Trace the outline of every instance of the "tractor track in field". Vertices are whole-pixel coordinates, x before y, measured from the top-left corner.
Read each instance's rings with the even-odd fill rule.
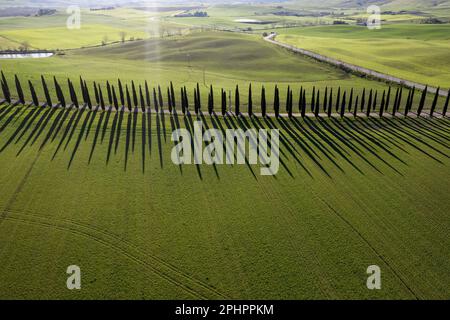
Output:
[[[334,213],[339,219],[343,222],[363,241],[380,260],[382,261],[404,286],[415,299],[419,300],[418,296],[406,282],[381,253],[379,253],[377,249],[371,244],[353,224],[342,215],[332,206],[324,199],[316,194],[312,191],[315,197]]]
[[[231,298],[207,284],[180,270],[171,264],[154,255],[149,254],[142,251],[138,247],[123,239],[105,230],[70,219],[50,218],[45,218],[30,211],[21,211],[9,210],[7,216],[3,219],[48,228],[54,228],[71,233],[75,235],[83,237],[101,244],[115,251],[120,253],[134,262],[151,271],[161,278],[180,288],[196,298],[203,299],[208,299],[212,296],[221,299],[229,299]]]

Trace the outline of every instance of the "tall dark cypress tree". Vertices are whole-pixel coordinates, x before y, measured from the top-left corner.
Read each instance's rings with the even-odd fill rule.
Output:
[[[235,112],[236,116],[239,116],[240,114],[240,96],[239,89],[238,85],[236,85],[235,94]]]
[[[417,113],[419,117],[420,116],[422,112],[425,105],[426,97],[428,89],[428,86],[426,86],[422,93],[421,98],[418,109]]]
[[[210,87],[210,103],[209,114],[212,114],[214,111],[214,92],[212,84]]]
[[[185,103],[186,113],[189,112],[189,101],[187,91],[187,89],[184,85],[184,93]]]
[[[305,118],[306,114],[306,89],[303,89],[302,91],[301,98],[302,96],[301,101],[302,99],[301,104],[301,117],[304,118]]]
[[[345,90],[343,95],[340,114],[341,118],[343,118],[345,114],[346,106],[346,96],[347,92]]]
[[[280,105],[279,94],[279,90],[277,85],[275,86],[274,101],[274,107],[275,117],[279,118],[279,109]]]
[[[31,81],[29,80],[28,82],[30,91],[32,98],[33,105],[37,107],[39,106],[39,102],[33,85]]]
[[[41,74],[41,80],[44,92],[44,94],[46,98],[46,104],[51,107],[53,105],[52,102],[46,82],[43,76]]]
[[[128,87],[127,83],[125,86],[126,94],[126,100],[128,109],[131,113],[132,109],[132,102],[130,93]]]
[[[197,83],[197,112],[195,113],[200,113],[201,109],[201,93],[199,85],[199,83]]]
[[[450,89],[449,89],[445,104],[444,105],[442,113],[443,117],[445,117],[447,113],[448,108],[450,100]]]
[[[2,89],[4,96],[5,100],[9,103],[11,103],[11,94],[10,92],[8,83],[5,76],[4,75],[3,71],[1,71],[1,75],[2,79],[1,81],[2,85]]]
[[[314,112],[315,110],[315,94],[316,94],[315,92],[316,90],[314,85],[313,88],[311,102],[311,112]]]
[[[20,82],[16,74],[15,76],[15,80],[16,88],[19,100],[18,98],[18,100],[21,104],[25,104],[25,99],[22,87]]]
[[[252,90],[252,86],[250,83],[249,87],[248,102],[248,114],[250,118],[253,114],[253,107]]]
[[[167,88],[167,94],[168,104],[169,112],[172,113],[172,103],[170,90],[171,89]]]
[[[181,108],[183,115],[186,113],[185,102],[184,93],[184,89],[182,86],[180,89]]]
[[[227,112],[226,107],[227,107],[226,102],[226,94],[223,88],[221,90],[221,110],[222,116],[225,116],[226,112]]]
[[[396,108],[399,96],[399,88],[397,88],[395,96],[394,103],[392,109],[392,115],[395,116],[396,114]]]
[[[147,81],[145,81],[145,85],[146,99],[146,106],[147,108],[151,108],[151,98],[149,89]]]
[[[436,92],[432,105],[430,112],[430,117],[433,117],[434,115],[438,100],[439,96],[440,88],[439,86],[436,91]]]
[[[402,99],[403,93],[403,87],[401,87],[400,90],[397,103],[396,110],[397,111],[399,111]]]
[[[139,85],[139,91],[140,99],[141,109],[143,113],[145,113],[146,107],[146,105],[143,92],[142,87],[143,86]]]
[[[119,105],[116,93],[114,86],[112,86],[113,103],[115,110],[118,111],[119,109]]]
[[[84,81],[84,86],[86,97],[86,101],[89,108],[90,109],[92,110],[92,103],[90,97],[89,90],[86,84],[86,81]]]
[[[100,101],[100,105],[103,111],[104,109],[105,111],[105,103],[102,90],[100,86],[101,85],[98,85],[99,93]]]
[[[415,92],[416,90],[415,85],[413,88],[411,97],[408,111],[411,111],[412,110],[413,102],[414,104]]]
[[[371,110],[372,106],[373,92],[373,91],[371,88],[369,95],[368,104],[368,108],[370,108]]]
[[[298,103],[299,113],[301,113],[303,100],[303,87],[301,86],[299,93],[299,99]]]
[[[122,84],[120,79],[118,79],[118,85],[120,100],[122,108],[123,107],[125,107],[125,97]]]
[[[95,80],[93,84],[94,90],[94,92],[97,105],[98,107],[100,104],[100,100],[99,91],[96,83]]]
[[[113,105],[112,94],[111,87],[109,81],[107,81],[107,92],[109,105],[111,106]]]
[[[197,90],[198,89],[194,88],[194,109],[196,114],[198,115],[199,113],[198,101]]]
[[[164,113],[164,104],[162,92],[161,88],[158,84],[158,99],[159,107],[162,113],[163,111]]]
[[[288,98],[288,114],[289,118],[292,118],[293,110],[293,93],[291,89],[289,89]]]
[[[103,94],[102,89],[99,84],[98,87],[98,94],[100,98],[100,108],[101,106],[102,110],[105,110],[106,107],[105,103],[105,99],[103,99]]]
[[[138,100],[137,93],[134,81],[132,81],[132,92],[133,102],[133,106],[136,108],[138,105]]]
[[[338,90],[336,103],[336,107],[335,108],[337,113],[339,111],[341,99],[341,89],[339,86]]]
[[[366,89],[364,88],[362,93],[361,100],[361,104],[360,108],[361,112],[363,112],[365,107],[365,95]]]
[[[376,90],[375,93],[373,101],[372,110],[375,111],[376,111],[378,98],[378,93]]]
[[[404,116],[407,117],[409,110],[411,100],[412,96],[412,90],[410,89],[408,93],[408,96],[406,104],[404,111]]]
[[[329,99],[328,104],[328,117],[330,118],[332,113],[333,99],[333,88],[331,88],[330,91]]]
[[[383,93],[380,107],[379,115],[381,119],[382,118],[384,113],[384,110],[386,102],[386,92],[384,89]]]
[[[317,96],[314,110],[314,114],[316,118],[319,117],[320,107],[320,90],[317,91]]]
[[[359,95],[357,95],[355,102],[354,108],[353,110],[353,114],[355,118],[357,117],[359,102]]]
[[[385,110],[386,111],[388,111],[390,103],[391,91],[391,87],[389,86],[388,92],[386,97]]]
[[[323,111],[325,112],[327,111],[328,101],[328,87],[326,87],[324,96],[323,105]]]
[[[266,117],[267,106],[266,99],[265,88],[266,87],[262,86],[261,93],[261,106],[262,116],[265,117]]]
[[[348,106],[348,110],[350,113],[352,109],[353,101],[354,89],[352,87],[350,94],[350,96]]]
[[[172,104],[172,108],[175,109],[176,107],[176,100],[175,93],[172,81],[170,83],[171,100]]]
[[[66,103],[64,95],[62,90],[61,87],[57,81],[55,77],[54,78],[55,88],[60,105],[64,108],[66,107]]]

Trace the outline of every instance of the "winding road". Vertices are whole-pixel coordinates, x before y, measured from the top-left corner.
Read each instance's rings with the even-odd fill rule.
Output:
[[[287,49],[291,51],[305,55],[315,59],[319,61],[328,63],[341,68],[345,68],[358,73],[364,74],[383,81],[387,81],[399,84],[410,88],[414,87],[421,90],[425,90],[425,86],[426,85],[399,78],[355,65],[335,59],[310,51],[286,44],[275,40],[277,33],[273,33],[264,38],[264,40],[271,43]],[[438,92],[442,96],[447,96],[448,92],[442,89]],[[428,92],[436,93],[437,89],[438,88],[428,87]]]

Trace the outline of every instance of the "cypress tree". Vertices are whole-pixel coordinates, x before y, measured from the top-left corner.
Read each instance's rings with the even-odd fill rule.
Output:
[[[84,86],[86,95],[86,99],[88,107],[92,110],[92,105],[89,92],[88,88],[85,81],[84,82]]]
[[[369,95],[368,105],[368,109],[369,107],[371,110],[372,106],[373,92],[373,91],[371,88]]]
[[[339,111],[341,96],[341,89],[339,86],[338,91],[336,103],[336,107],[335,108],[337,113]]]
[[[11,94],[10,92],[8,83],[4,74],[2,70],[1,73],[2,81],[1,79],[2,85],[2,89],[4,96],[5,100],[9,103],[11,103]]]
[[[15,76],[15,80],[16,88],[19,100],[18,100],[21,104],[25,104],[25,100],[24,95],[21,84],[16,74]]]
[[[73,97],[72,101],[74,105],[78,108],[79,108],[79,104],[76,92],[72,82],[70,80],[70,88],[72,89]]]
[[[132,91],[133,101],[133,105],[135,108],[138,107],[138,100],[137,93],[134,81],[132,81]]]
[[[96,82],[94,81],[93,85],[94,89],[94,92],[97,105],[98,107],[100,104],[100,100],[99,93]]]
[[[112,106],[113,104],[112,96],[111,87],[109,81],[107,81],[107,92],[109,105]]]
[[[365,93],[366,89],[364,88],[362,93],[361,100],[361,104],[360,108],[361,112],[363,112],[365,107]]]
[[[248,104],[248,114],[250,118],[253,114],[253,107],[252,90],[252,86],[250,83],[249,87]]]
[[[448,108],[450,100],[450,89],[449,89],[445,104],[443,108],[443,112],[442,113],[443,117],[445,117],[447,113]]]
[[[194,109],[196,114],[198,115],[199,112],[198,103],[197,89],[195,87],[194,89]]]
[[[328,87],[326,87],[324,96],[323,105],[323,111],[326,112],[327,110],[328,100],[327,102],[328,96]]]
[[[391,92],[391,87],[389,87],[388,92],[386,97],[385,110],[388,111],[390,102]]]
[[[375,95],[374,97],[372,110],[375,111],[376,111],[377,103],[378,96],[378,92],[376,91],[375,90]]]
[[[128,110],[131,112],[132,108],[132,104],[131,97],[128,87],[127,83],[125,86],[126,94],[126,98]]]
[[[302,106],[303,100],[303,87],[301,86],[299,93],[299,99],[298,104],[299,112],[301,113]]]
[[[99,91],[100,101],[100,105],[103,111],[104,109],[105,111],[105,103],[101,87],[99,86],[101,85],[98,85]]]
[[[195,113],[199,113],[201,110],[201,93],[199,85],[199,83],[197,83],[197,112]]]
[[[64,95],[62,90],[60,86],[55,77],[54,76],[55,88],[55,89],[57,93],[58,99],[60,103],[60,105],[64,108],[66,107],[66,103]]]
[[[181,105],[181,109],[184,116],[186,110],[185,109],[185,105],[184,92],[184,88],[182,87],[181,86],[180,91]]]
[[[239,89],[238,85],[236,85],[235,96],[235,110],[236,116],[239,116],[240,114],[240,96]]]
[[[346,106],[346,91],[344,91],[342,102],[340,114],[341,118],[343,118],[345,114]]]
[[[113,100],[115,110],[118,111],[119,107],[118,98],[117,100],[116,92],[114,86],[112,86],[112,90]]]
[[[331,88],[330,91],[329,99],[328,104],[328,117],[331,117],[332,112],[333,98],[333,88]]]
[[[32,98],[33,105],[37,107],[39,106],[39,102],[33,85],[31,81],[29,80],[28,82],[30,90],[30,91]]]
[[[400,91],[397,103],[396,111],[399,111],[402,99],[403,93],[403,86],[402,88],[401,86]]]
[[[267,107],[266,100],[265,88],[266,87],[262,86],[261,97],[261,106],[262,116],[265,117],[266,117],[266,111]]]
[[[158,86],[158,99],[159,107],[162,113],[164,110],[164,105],[162,91],[159,85]]]
[[[417,113],[419,117],[420,116],[422,112],[425,105],[426,98],[428,87],[429,86],[426,86],[422,93],[421,98],[418,109]]]
[[[304,118],[305,118],[306,114],[306,89],[304,89],[303,88],[302,93],[301,97],[302,95],[301,108],[301,117]]]
[[[314,110],[314,114],[316,118],[319,117],[320,107],[319,103],[320,99],[320,89],[319,91],[318,89],[317,94],[316,102]]]
[[[410,89],[408,93],[407,103],[406,104],[404,112],[404,116],[407,117],[409,110],[411,100],[412,96],[412,90]]]
[[[432,105],[430,112],[430,117],[433,117],[434,115],[438,100],[439,96],[440,88],[439,86],[436,91],[436,92]]]
[[[125,106],[125,98],[122,84],[120,79],[118,79],[118,85],[120,100],[122,108],[123,107]]]
[[[221,112],[222,116],[225,116],[226,112],[226,94],[223,88],[221,88]]]
[[[214,94],[213,87],[214,86],[210,85],[210,103],[209,114],[212,114],[214,111]]]
[[[415,96],[415,93],[416,89],[414,85],[412,92],[409,106],[408,111],[411,111],[412,109],[413,104]]]
[[[186,87],[184,87],[184,92],[185,104],[186,112],[190,111],[189,110],[189,103],[187,91]]]
[[[172,108],[175,109],[176,107],[176,100],[173,84],[171,80],[170,84],[171,100],[172,104]]]
[[[359,95],[356,97],[354,109],[353,112],[353,114],[355,118],[357,117],[358,109],[359,103],[358,105],[359,99]]]
[[[44,92],[45,98],[46,96],[46,101],[47,105],[51,107],[53,105],[52,102],[48,89],[46,82],[43,76],[41,74],[41,80]]]
[[[279,90],[276,84],[275,88],[274,99],[274,109],[275,115],[278,119],[279,115],[279,108],[280,104],[279,97]]]
[[[292,118],[293,110],[293,93],[291,89],[289,89],[288,98],[288,114],[289,118]]]
[[[142,87],[143,86],[139,85],[139,91],[140,99],[141,109],[143,113],[145,113],[146,107],[146,105],[143,92]]]
[[[353,101],[354,89],[352,87],[350,94],[350,96],[348,106],[348,110],[350,113],[352,109]]]
[[[148,108],[151,108],[151,98],[149,89],[147,81],[145,81],[145,85],[146,97],[146,103]]]
[[[314,85],[313,88],[311,103],[311,111],[314,112],[315,110],[315,92],[316,90]]]
[[[383,93],[381,103],[379,114],[380,118],[384,117],[383,116],[385,106],[386,92],[384,89]]]
[[[167,88],[167,92],[168,104],[169,112],[172,113],[172,102],[170,90],[171,89]]]
[[[399,92],[399,88],[397,88],[395,96],[394,103],[392,109],[392,115],[395,116],[396,114],[396,108],[398,100]]]

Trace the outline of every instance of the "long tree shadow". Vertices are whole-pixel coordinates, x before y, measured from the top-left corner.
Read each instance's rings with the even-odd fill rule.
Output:
[[[47,125],[53,117],[57,111],[58,110],[60,110],[56,107],[51,110],[51,111],[44,120],[33,140],[31,144],[31,146],[33,146],[41,135],[47,126]],[[51,131],[51,128],[50,129]]]
[[[146,142],[147,133],[146,130],[146,113],[144,112],[142,112],[141,127],[141,157],[142,173],[145,173],[146,149],[147,151]]]
[[[72,164],[76,154],[79,148],[80,144],[83,139],[83,137],[87,128],[89,121],[89,120],[93,114],[92,112],[88,112],[86,115],[81,127],[81,129],[80,131],[71,155],[69,163],[67,169],[69,170]]]
[[[116,129],[119,116],[119,112],[116,112],[114,116],[111,128],[109,140],[107,155],[106,164],[108,165],[109,163],[115,138]]]
[[[63,144],[67,136],[69,135],[72,125],[74,122],[78,114],[81,113],[80,109],[75,109],[75,111],[70,118],[64,131],[60,141],[52,157],[52,160],[55,159],[55,158]],[[54,137],[55,139],[56,135],[56,133]]]
[[[152,113],[151,108],[148,108],[147,117],[146,115],[147,120],[148,138],[148,143],[149,153],[151,157],[152,151]]]
[[[74,122],[70,132],[67,139],[66,143],[63,150],[65,151],[70,143],[81,119],[84,113],[86,112],[86,108],[81,108]]]
[[[207,120],[202,112],[201,111],[200,116],[201,118],[206,130],[210,130],[210,128]],[[220,180],[220,176],[218,171],[217,166],[214,162],[213,164],[213,168],[217,179]]]
[[[106,113],[110,113],[108,112],[102,112],[100,115],[100,117],[97,124],[95,133],[91,149],[89,157],[88,164],[90,164],[92,160],[93,154],[94,154],[98,139],[100,135],[102,124]]]
[[[12,135],[8,140],[3,146],[0,150],[0,153],[4,151],[16,138],[17,136],[27,124],[30,119],[32,119],[34,114],[36,113],[38,109],[37,108],[33,108],[22,121],[16,129]]]
[[[105,111],[106,115],[104,123],[102,128],[101,143],[102,145],[106,134],[109,123],[109,121],[112,111],[108,110],[109,111]],[[117,114],[116,112],[115,114]]]
[[[39,130],[42,124],[50,113],[51,116],[51,108],[48,108],[44,113],[39,119],[32,131],[29,135],[27,139],[18,152],[17,155],[18,156],[22,153],[25,148],[32,140],[34,136],[37,132],[41,132]],[[33,142],[34,143],[35,139]]]
[[[136,137],[136,133],[137,121],[139,113],[136,109],[133,113],[132,118],[133,116],[133,120],[132,137],[132,152],[134,155],[135,145]]]
[[[4,109],[4,110],[0,115],[0,124],[6,116],[13,110],[15,109],[14,107],[10,106],[8,106],[8,107]]]
[[[157,112],[156,115],[156,124],[157,136],[157,140],[159,155],[160,164],[161,170],[163,167],[163,158],[162,149],[161,132],[160,113]]]
[[[60,109],[52,124],[43,141],[40,146],[39,150],[42,150],[47,143],[50,139],[55,130],[62,118],[66,110],[64,109]]]
[[[170,115],[170,120],[171,128],[172,132],[176,132],[174,131],[180,129],[178,121],[178,115],[176,114],[176,110],[173,110],[175,111],[171,114]],[[179,166],[180,174],[183,175],[183,169],[181,164],[179,164]],[[174,146],[174,148],[177,144],[177,142],[176,141],[173,142]],[[177,120],[174,119],[176,118]]]
[[[15,108],[14,112],[12,113],[2,125],[0,128],[0,133],[4,131],[6,128],[19,113],[20,112],[20,108]]]
[[[127,123],[125,145],[125,156],[124,171],[128,170],[127,169],[128,159],[129,155],[130,143],[132,132],[131,133],[132,128],[133,114],[132,112],[129,112],[127,118]]]
[[[119,115],[118,122],[116,130],[116,137],[115,144],[114,153],[117,154],[117,152],[120,140],[122,127],[123,120],[125,111],[123,107],[119,113]]]
[[[91,131],[92,126],[96,118],[98,111],[98,107],[93,110],[91,110],[90,109],[89,114],[93,114],[92,115],[90,118],[90,120],[86,131],[85,140],[84,138],[85,142],[88,138]]]
[[[61,130],[63,126],[71,112],[72,111],[71,108],[67,108],[65,111],[63,116],[61,120],[60,120],[58,125],[51,139],[51,142],[53,142],[56,138]]]
[[[192,138],[193,136],[194,138],[194,125],[191,113],[190,114],[189,110],[184,118],[185,127],[189,132]],[[200,166],[200,165],[196,163],[198,162],[197,155],[195,151],[194,139],[191,139],[191,144],[192,152],[194,156],[194,161],[198,175],[200,180],[203,180],[203,178]]]

